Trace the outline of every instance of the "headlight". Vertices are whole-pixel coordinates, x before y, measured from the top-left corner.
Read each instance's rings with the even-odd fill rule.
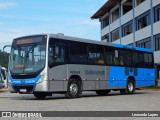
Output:
[[[12,84],[11,77],[8,77],[8,82]]]
[[[45,77],[45,72],[44,75],[43,73],[37,82],[38,83],[43,82]]]

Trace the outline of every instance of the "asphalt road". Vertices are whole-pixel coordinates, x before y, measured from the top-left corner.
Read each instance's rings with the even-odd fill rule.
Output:
[[[27,95],[11,93],[5,90],[1,90],[0,95],[0,111],[160,111],[160,90],[144,90],[136,91],[136,94],[130,95],[122,95],[121,96],[119,92],[111,92],[109,95],[105,96],[98,96],[93,92],[84,92],[82,98],[74,99],[66,99],[64,95],[55,94],[54,93],[52,97],[48,97],[44,100],[38,100],[32,95]]]
[[[139,90],[141,91],[136,91],[136,94],[130,95],[120,95],[119,92],[111,92],[109,95],[105,96],[98,96],[93,92],[84,92],[82,98],[72,99],[66,99],[64,95],[55,94],[54,93],[52,97],[48,97],[44,100],[38,100],[32,95],[26,95],[20,94],[10,93],[7,91],[1,91],[0,96],[0,111],[4,110],[5,111],[9,110],[14,111],[14,110],[19,111],[66,111],[139,111],[149,110],[152,111],[159,111],[160,109],[160,90]]]

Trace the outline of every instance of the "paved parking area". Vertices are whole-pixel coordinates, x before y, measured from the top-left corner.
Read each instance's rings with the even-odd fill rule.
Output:
[[[130,95],[120,95],[118,91],[116,92],[111,92],[109,95],[105,96],[97,96],[96,93],[92,92],[84,92],[82,98],[74,99],[66,99],[64,95],[55,94],[54,93],[52,97],[48,97],[44,100],[37,100],[32,94],[28,95],[19,94],[11,93],[5,90],[0,92],[0,101],[1,105],[0,106],[0,110],[8,110],[31,111],[38,111],[36,110],[45,111],[95,111],[142,111],[146,110],[155,111],[159,111],[160,109],[160,90],[144,90],[136,91],[136,94]]]
[[[55,94],[51,97],[48,97],[44,100],[38,100],[32,95],[26,95],[20,94],[10,93],[6,90],[1,90],[0,95],[0,111],[160,111],[160,90],[144,90],[136,91],[136,94],[130,95],[120,95],[119,91],[115,92],[111,92],[109,95],[105,96],[98,96],[93,92],[84,92],[82,98],[74,99],[66,99],[64,95]],[[92,118],[87,118],[90,119]]]

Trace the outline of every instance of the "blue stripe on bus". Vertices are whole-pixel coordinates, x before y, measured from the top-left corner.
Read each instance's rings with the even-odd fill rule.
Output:
[[[153,50],[145,48],[134,47],[136,50],[149,52],[153,52]]]
[[[34,84],[38,81],[41,76],[39,74],[36,78],[24,79],[13,79],[11,76],[10,79],[12,84],[15,85],[25,85]],[[22,81],[23,81],[23,82],[22,83]]]
[[[114,47],[123,48],[124,46],[125,45],[117,44],[114,43],[114,45],[113,43]]]
[[[115,44],[114,42],[113,46],[114,44],[114,47],[120,48],[124,48],[125,47],[129,49],[134,49],[140,51],[153,52],[153,50],[145,48],[135,47],[131,46],[127,46],[119,44]]]
[[[108,78],[108,87],[117,87],[118,89],[119,85],[121,87],[126,87],[127,81],[129,76],[134,76],[136,81],[136,87],[151,86],[155,85],[155,78],[154,73],[155,75],[155,70],[153,69],[141,68],[137,68],[138,71],[137,72],[138,75],[136,76],[135,77],[134,72],[129,72],[129,75],[126,76],[125,73],[125,67],[119,67],[114,66],[110,67],[110,72]]]

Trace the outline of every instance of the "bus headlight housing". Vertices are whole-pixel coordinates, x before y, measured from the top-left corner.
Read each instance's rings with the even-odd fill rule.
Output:
[[[10,78],[8,81],[11,85],[12,83],[11,79]]]
[[[37,82],[38,83],[43,82],[46,75],[45,76],[45,72],[44,75],[43,73]]]
[[[11,77],[8,77],[8,83],[12,84],[12,82]]]

